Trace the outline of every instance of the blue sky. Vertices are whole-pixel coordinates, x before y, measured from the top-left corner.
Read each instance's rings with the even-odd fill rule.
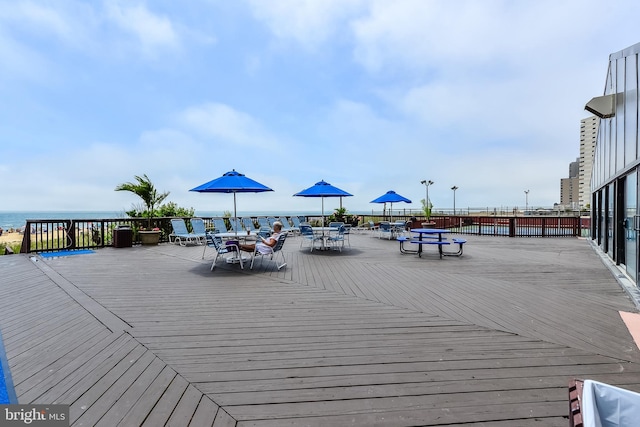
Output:
[[[579,121],[589,115],[583,108],[588,100],[603,93],[609,55],[640,41],[635,31],[640,3],[628,0],[604,3],[591,0],[544,1],[308,0],[72,1],[0,0],[0,210],[126,210],[139,201],[129,193],[113,191],[118,184],[133,180],[134,175],[147,174],[160,191],[170,191],[169,200],[198,211],[232,210],[232,197],[187,191],[234,168],[276,191],[238,197],[238,211],[317,210],[319,201],[291,195],[323,179],[355,195],[343,202],[352,211],[381,209],[369,202],[390,189],[413,200],[413,209],[426,194],[422,179],[434,180],[428,194],[437,210],[453,207],[453,185],[457,185],[456,207],[524,207],[526,189],[530,206],[551,206],[559,201],[560,179],[568,176],[569,163],[579,156]],[[338,205],[329,200],[327,211]]]

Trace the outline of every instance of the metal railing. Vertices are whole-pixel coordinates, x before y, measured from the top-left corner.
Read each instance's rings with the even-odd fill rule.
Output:
[[[64,250],[91,249],[114,246],[114,231],[123,226],[131,227],[132,233],[131,245],[141,244],[138,232],[143,229],[156,228],[160,230],[160,242],[168,242],[172,233],[171,218],[162,218],[153,218],[150,226],[148,218],[88,219],[72,219],[26,220],[20,253],[48,252]],[[590,218],[584,218],[564,216],[558,217],[517,216],[513,217],[478,216],[433,216],[434,228],[445,228],[459,234],[522,237],[556,237],[589,236]],[[424,218],[397,216],[393,220],[410,221],[412,228],[420,228]],[[390,218],[371,216],[363,216],[362,221],[373,221],[377,223]],[[204,217],[205,227],[209,230],[213,229],[213,217]],[[188,227],[190,218],[185,218]]]
[[[445,215],[441,216],[431,216],[430,221],[435,228],[449,229],[457,234],[520,237],[589,237],[590,229],[590,217],[556,216],[513,216],[509,217],[483,216],[462,216]],[[422,218],[399,216],[394,216],[392,220],[409,222],[411,228],[420,228],[426,219]],[[362,219],[366,222],[370,220],[376,223],[390,220],[390,217],[374,216],[366,216]]]

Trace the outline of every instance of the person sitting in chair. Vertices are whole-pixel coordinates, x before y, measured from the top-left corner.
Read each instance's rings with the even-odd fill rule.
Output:
[[[263,254],[267,254],[271,253],[271,249],[275,246],[280,236],[283,225],[281,222],[277,221],[273,223],[273,233],[269,237],[265,238],[258,236],[259,241],[255,244],[239,244],[240,251],[251,252],[257,251]]]

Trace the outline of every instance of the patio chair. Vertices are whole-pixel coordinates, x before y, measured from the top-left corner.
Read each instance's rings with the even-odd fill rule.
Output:
[[[204,221],[202,218],[191,218],[190,221],[193,233],[198,242],[198,244],[202,244],[206,243],[206,229]]]
[[[218,217],[213,219],[214,231],[217,233],[224,233],[228,232],[228,230],[225,222],[223,218]]]
[[[316,241],[321,241],[323,238],[315,235],[311,226],[309,223],[301,223],[300,228],[300,236],[302,237],[300,245],[301,249],[304,242],[309,242],[310,246],[310,250],[312,253]]]
[[[265,217],[258,217],[257,220],[260,227],[260,228],[267,227],[270,229],[272,228],[267,218]]]
[[[292,230],[291,225],[286,217],[279,217],[278,219],[277,217],[277,221],[281,222],[282,226],[282,232],[288,233],[292,232]]]
[[[242,224],[242,221],[238,218],[229,218],[229,222],[231,227],[231,232],[236,232],[240,234],[244,231]]]
[[[245,229],[250,231],[251,232],[256,232],[259,230],[255,226],[253,219],[249,217],[245,217],[241,219]]]
[[[352,225],[350,224],[345,224],[344,227],[345,227],[344,232],[345,240],[347,243],[349,247],[351,247],[350,244],[349,236],[350,236],[352,228]]]
[[[272,229],[268,226],[263,226],[258,230],[257,234],[259,237],[266,238],[270,236],[271,234]]]
[[[262,260],[265,256],[269,256],[271,260],[276,261],[277,267],[278,270],[287,265],[284,255],[281,250],[284,244],[287,237],[287,233],[281,233],[276,243],[273,247],[269,247],[269,253],[263,253],[258,251],[258,248],[257,244],[252,256],[250,268],[252,270],[256,256],[261,256],[261,263],[262,265]],[[276,260],[274,258],[280,253],[282,260],[282,264],[278,265]]]
[[[267,219],[270,227],[273,229],[273,224],[278,220],[274,217],[268,217]]]
[[[237,254],[240,265],[242,269],[244,268],[243,263],[243,259],[241,255],[240,250],[238,245],[226,245],[222,243],[222,238],[211,234],[207,234],[206,237],[207,244],[205,248],[210,246],[216,250],[216,256],[213,261],[210,270],[213,271],[216,266],[217,259],[222,255],[222,258],[226,260],[224,256],[226,254],[232,253]],[[204,257],[204,250],[203,252],[203,259]]]
[[[336,231],[330,231],[329,234],[328,241],[334,248],[338,248],[340,252],[344,246],[345,238],[344,233],[345,227],[344,223],[329,223],[332,224],[340,224],[336,227],[339,229]],[[331,224],[330,227],[334,227]]]
[[[290,220],[292,224],[292,229],[296,234],[300,234],[300,226],[301,222],[299,217],[297,216],[291,216]]]
[[[393,235],[392,226],[389,222],[385,221],[381,222],[378,229],[378,237],[380,238],[385,237],[390,240],[392,240],[391,239]]]
[[[186,226],[185,220],[181,218],[171,218],[171,225],[173,230],[169,237],[170,242],[179,244],[181,246],[186,246],[187,243],[197,243],[198,241],[194,233],[189,233]]]

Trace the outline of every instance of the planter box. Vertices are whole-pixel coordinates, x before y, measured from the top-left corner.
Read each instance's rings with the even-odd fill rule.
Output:
[[[138,234],[142,245],[157,245],[159,242],[161,232],[159,231],[139,231]]]

